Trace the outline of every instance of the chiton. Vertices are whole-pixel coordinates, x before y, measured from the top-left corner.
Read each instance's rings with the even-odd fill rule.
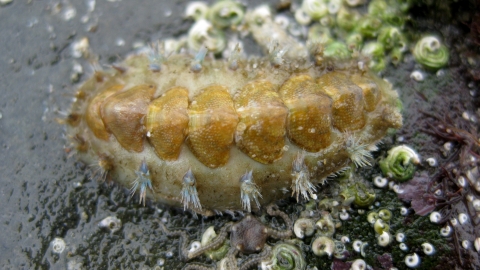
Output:
[[[251,201],[259,205],[290,196],[315,197],[316,186],[328,176],[347,166],[353,161],[359,166],[369,164],[369,152],[390,128],[399,128],[402,123],[397,94],[387,82],[353,64],[327,68],[307,61],[293,61],[273,66],[267,58],[238,59],[234,62],[206,57],[201,61],[185,54],[172,55],[153,69],[148,54],[137,54],[128,57],[121,65],[109,71],[99,71],[80,87],[69,118],[67,132],[77,150],[79,159],[87,164],[96,164],[116,182],[132,188],[132,194],[139,187],[141,201],[147,197],[166,204],[185,207],[206,215],[217,211],[251,209]]]

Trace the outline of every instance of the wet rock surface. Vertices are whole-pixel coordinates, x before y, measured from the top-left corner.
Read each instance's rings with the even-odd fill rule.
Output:
[[[90,180],[85,171],[89,164],[80,164],[65,148],[64,127],[56,121],[65,117],[79,83],[95,71],[84,56],[89,53],[98,56],[100,65],[110,65],[132,51],[132,47],[165,37],[175,37],[188,31],[192,22],[182,19],[186,1],[170,2],[144,1],[140,4],[132,1],[105,1],[45,2],[16,0],[0,8],[0,40],[4,53],[0,54],[0,89],[2,98],[0,102],[0,142],[1,204],[0,264],[2,268],[72,269],[164,267],[168,269],[179,269],[185,264],[179,257],[179,239],[168,238],[158,228],[158,220],[165,222],[168,227],[185,230],[190,239],[200,239],[203,232],[212,225],[218,229],[227,222],[241,220],[239,214],[196,219],[189,213],[149,203],[143,208],[130,198],[126,189],[117,186]],[[427,119],[416,109],[426,110],[443,116],[447,111],[454,122],[459,122],[465,111],[477,116],[478,100],[478,52],[474,49],[475,40],[469,40],[471,33],[476,33],[478,20],[463,16],[466,8],[450,9],[452,22],[433,23],[431,19],[421,20],[422,29],[441,31],[454,51],[450,66],[442,77],[430,72],[422,83],[409,79],[410,73],[418,68],[409,57],[397,67],[389,66],[384,74],[399,91],[405,106],[405,127],[382,146],[376,157],[384,153],[401,138],[418,149],[422,157],[435,156],[442,160],[442,140],[432,142],[431,137],[417,130]],[[397,212],[392,226],[423,227],[431,233],[439,245],[445,243],[437,239],[440,226],[430,224],[427,217],[420,218],[412,214],[404,218]],[[465,269],[478,267],[473,245],[472,231],[478,235],[479,224],[475,223],[460,231],[460,236],[470,240],[471,246],[468,252],[458,255],[466,261]],[[440,260],[430,257],[422,267],[430,269],[440,266],[459,264],[456,252]],[[305,246],[309,267],[328,268],[333,263],[331,259],[314,257],[309,246]],[[375,239],[373,229],[351,224],[336,232],[364,233],[365,237]],[[376,247],[366,250],[372,257],[366,262],[371,265],[390,265],[384,260],[376,260],[374,254],[382,255],[385,250]],[[399,208],[404,204],[382,191],[378,195],[380,203]],[[108,217],[116,217],[122,221],[121,229],[115,230],[98,224]],[[280,208],[295,217],[301,209],[292,200],[281,203]],[[437,247],[439,253],[460,249],[461,241]],[[398,250],[391,252],[398,268],[406,268],[400,261],[406,255]],[[57,253],[57,245],[51,245],[55,238],[63,238],[66,249]],[[369,177],[378,172],[378,167],[360,172],[363,177]],[[263,217],[261,221],[278,227],[278,220]],[[418,6],[414,16],[434,18],[432,14],[421,13]],[[352,213],[350,221],[363,221],[366,217]],[[420,251],[420,242],[416,241],[409,244]],[[434,174],[436,168],[420,168]],[[411,231],[411,237],[420,236],[419,232]],[[456,213],[467,211],[459,205]],[[84,38],[88,38],[87,48]]]

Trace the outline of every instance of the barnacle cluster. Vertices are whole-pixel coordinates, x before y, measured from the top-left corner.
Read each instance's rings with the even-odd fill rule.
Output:
[[[299,24],[310,26],[308,33],[308,43],[321,43],[324,47],[323,56],[327,58],[342,59],[348,58],[357,53],[361,52],[369,57],[368,65],[372,70],[379,71],[383,70],[388,63],[398,64],[403,59],[403,55],[408,51],[408,41],[404,32],[404,25],[408,18],[407,11],[409,6],[406,2],[393,0],[352,1],[330,0],[304,0],[301,6],[295,12],[295,19]]]

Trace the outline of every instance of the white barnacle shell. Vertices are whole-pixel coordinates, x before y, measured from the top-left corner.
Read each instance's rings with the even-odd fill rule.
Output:
[[[408,250],[408,246],[404,243],[400,243],[399,246],[399,248],[403,251],[407,251]]]
[[[362,259],[355,259],[357,260],[353,261],[350,269],[353,270],[363,270],[367,269],[367,267],[366,262]]]
[[[330,14],[337,14],[342,6],[342,0],[329,0],[327,6],[327,8]]]
[[[462,243],[462,247],[465,249],[469,249],[471,244],[470,245],[470,241],[466,240],[464,240],[460,243]]]
[[[462,223],[462,225],[468,222],[469,218],[465,213],[461,213],[458,215],[458,219],[460,223],[461,225]]]
[[[305,235],[306,236],[311,236],[314,232],[314,222],[312,219],[306,218],[301,218],[297,220],[296,219],[294,226],[294,232],[297,237],[298,238],[303,239]]]
[[[404,242],[405,238],[405,234],[400,232],[396,234],[396,241],[402,243],[400,242]]]
[[[112,233],[116,232],[117,231],[122,227],[122,223],[121,220],[114,216],[108,216],[98,223],[98,227],[102,228],[106,228],[108,230]]]
[[[335,223],[334,223],[330,214],[327,214],[317,221],[315,225],[319,228],[319,233],[322,235],[329,236],[333,236],[335,232]]]
[[[429,218],[430,216],[430,221],[433,223],[439,223],[442,218],[442,216],[439,212],[435,211],[434,211],[430,214]]]
[[[349,213],[345,211],[347,210],[343,209],[343,211],[339,214],[339,218],[343,221],[345,221],[349,219],[350,217]]]
[[[400,213],[403,217],[404,216],[408,214],[408,209],[405,207],[401,207],[400,209]]]
[[[423,249],[423,252],[427,255],[431,256],[431,255],[435,254],[435,249],[433,245],[429,243],[426,242],[421,245]]]
[[[199,51],[203,47],[207,47],[211,51],[215,53],[221,52],[226,46],[226,41],[224,33],[220,30],[213,27],[212,23],[204,19],[199,19],[190,29],[188,35],[188,44],[189,48],[195,51]]]
[[[385,231],[377,237],[378,245],[382,246],[383,247],[387,246],[391,243],[392,239],[392,235],[388,232]]]
[[[475,199],[472,201],[472,205],[475,210],[475,211],[480,212],[480,199]]]
[[[452,230],[451,226],[447,225],[440,230],[440,234],[445,237],[447,237],[451,235],[452,231]]]
[[[389,182],[388,179],[380,176],[376,176],[373,180],[374,185],[380,188],[383,188],[387,186]]]
[[[55,253],[60,254],[65,250],[66,244],[63,238],[55,237],[51,242],[52,251]]]
[[[335,244],[333,240],[329,237],[323,236],[319,236],[321,237],[316,238],[312,244],[312,250],[316,256],[322,256],[327,255],[329,258],[334,253],[335,249]]]
[[[467,181],[464,179],[466,178],[460,175],[457,179],[457,184],[462,187],[466,187],[467,185]]]
[[[452,218],[451,217],[450,222],[453,226],[457,226],[458,224],[458,220],[456,218]]]
[[[303,25],[307,25],[311,23],[312,19],[303,9],[297,9],[295,12],[294,16],[296,21],[300,24]]]
[[[354,7],[362,4],[365,3],[365,0],[345,0],[345,3],[350,6]]]
[[[186,8],[185,15],[188,18],[192,18],[196,20],[200,19],[205,18],[208,12],[208,5],[204,2],[199,1],[195,1],[189,3]]]
[[[210,226],[203,234],[202,236],[201,243],[202,246],[205,246],[211,242],[217,235],[214,229],[214,226]]]
[[[477,237],[474,241],[474,246],[477,252],[479,252],[480,250],[480,237]]]
[[[411,78],[416,81],[420,81],[419,82],[424,80],[424,76],[422,72],[417,70],[413,71],[410,75],[410,79]]]
[[[354,250],[358,253],[362,252],[361,251],[361,248],[363,243],[362,241],[357,239],[356,241],[355,239],[352,245]]]
[[[303,0],[301,9],[305,11],[312,19],[316,20],[321,18],[328,14],[329,10],[327,4],[325,0]]]
[[[362,257],[365,257],[366,255],[366,248],[368,245],[368,243],[367,242],[363,242],[360,249],[360,253]]]
[[[408,255],[405,258],[405,264],[410,268],[415,268],[419,266],[421,261],[419,256],[415,253]]]
[[[389,224],[382,219],[380,219],[380,218],[376,220],[374,224],[374,230],[379,234],[383,234],[383,232],[387,232],[391,229],[390,228]]]
[[[350,238],[347,236],[342,236],[341,238],[341,242],[344,243],[349,243],[350,242]]]
[[[436,167],[438,165],[438,161],[433,157],[429,157],[431,158],[427,158],[426,161],[429,165],[429,166],[434,167]]]
[[[375,221],[379,218],[378,213],[377,211],[372,211],[368,213],[367,217],[367,221],[371,224],[375,224]]]
[[[477,179],[480,179],[480,174],[478,168],[479,167],[474,167],[474,168],[469,170],[466,172],[466,176],[471,184],[475,189],[478,192],[480,192],[480,181]]]
[[[190,245],[189,252],[190,253],[194,252],[200,248],[202,247],[202,246],[201,242],[197,241],[193,241]]]

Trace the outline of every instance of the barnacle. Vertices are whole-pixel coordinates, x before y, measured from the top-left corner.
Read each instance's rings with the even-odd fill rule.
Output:
[[[349,49],[345,43],[339,41],[335,41],[327,45],[324,50],[324,56],[333,59],[338,60],[342,60],[349,59],[351,55]]]
[[[297,237],[301,239],[305,236],[311,236],[314,232],[314,222],[312,219],[306,218],[300,218],[295,221],[294,226],[294,232]]]
[[[363,17],[358,21],[357,27],[356,25],[355,31],[360,33],[363,36],[369,38],[375,37],[377,36],[382,25],[382,21],[377,17],[368,15]]]
[[[392,64],[394,65],[398,65],[403,59],[404,49],[402,48],[393,48],[390,52],[390,59]]]
[[[303,152],[297,154],[297,156],[293,162],[292,171],[293,180],[291,186],[292,192],[292,196],[296,196],[297,201],[299,201],[299,197],[300,193],[306,201],[310,197],[315,200],[317,196],[315,195],[316,189],[314,185],[310,181],[310,177],[309,173],[308,168],[305,164],[304,159],[305,157]]]
[[[191,207],[201,211],[202,209],[198,196],[196,188],[196,180],[190,168],[185,175],[184,174],[181,193],[182,201],[184,206],[184,210]]]
[[[208,9],[208,5],[204,2],[199,1],[195,1],[189,3],[186,8],[185,16],[188,18],[192,18],[196,20],[203,19],[205,19],[207,15]]]
[[[113,233],[121,229],[122,225],[122,223],[120,219],[115,216],[109,216],[105,218],[98,223],[98,227],[107,229],[109,231],[112,233]]]
[[[405,145],[401,145],[388,150],[388,156],[380,161],[379,164],[383,174],[398,181],[406,181],[412,178],[414,173],[416,169],[416,164],[420,164],[420,158],[418,154],[411,148]]]
[[[386,65],[384,56],[385,54],[385,50],[383,44],[378,42],[369,42],[364,45],[364,46],[362,50],[362,54],[372,57],[369,63],[370,70],[371,69],[378,72],[384,69]]]
[[[306,262],[305,257],[303,253],[300,248],[295,245],[287,243],[282,242],[274,245],[271,252],[271,258],[267,261],[263,261],[262,265],[266,266],[268,269],[283,270],[302,270],[306,268]]]
[[[251,171],[245,173],[241,178],[240,180],[241,184],[241,198],[243,209],[249,212],[251,212],[251,205],[250,201],[253,199],[255,202],[258,208],[260,209],[260,204],[258,200],[258,197],[262,198],[262,197],[258,189],[258,186],[253,182],[252,171],[250,170]]]
[[[386,222],[390,221],[391,217],[392,219],[392,215],[391,211],[385,208],[378,210],[378,217],[385,221]]]
[[[356,183],[353,187],[355,198],[353,202],[356,205],[360,207],[367,207],[371,205],[372,205],[375,200],[376,196],[374,191],[370,189],[369,189],[362,183]]]
[[[319,256],[323,256],[327,255],[329,258],[334,253],[335,249],[335,244],[333,240],[329,237],[325,236],[319,236],[313,241],[312,246],[312,250],[315,255]]]
[[[328,44],[334,41],[330,28],[327,27],[320,24],[314,24],[309,28],[308,35],[308,42],[313,43],[324,44]]]
[[[377,240],[379,245],[383,247],[388,246],[392,241],[392,236],[389,232],[385,231],[383,231],[382,234],[378,235]]]
[[[51,242],[52,251],[55,253],[60,254],[65,250],[66,244],[63,238],[55,237]]]
[[[140,193],[139,200],[139,204],[141,204],[143,200],[143,205],[145,206],[147,187],[151,190],[153,191],[152,185],[150,177],[150,173],[146,164],[145,160],[143,160],[138,170],[139,171],[135,171],[137,177],[134,181],[130,190],[130,194],[132,198],[135,193],[136,192],[138,188]]]
[[[362,46],[363,46],[363,42],[364,40],[361,34],[353,32],[346,37],[345,41],[347,46],[349,50],[354,51],[359,51]]]
[[[224,28],[241,23],[243,19],[244,15],[244,9],[242,5],[238,2],[230,0],[224,0],[216,3],[208,10],[208,18],[215,26],[220,28]]]
[[[296,21],[301,25],[308,25],[311,23],[312,19],[303,9],[297,9],[295,12],[294,16]]]
[[[377,234],[381,235],[385,232],[389,232],[390,228],[390,225],[382,219],[376,219],[374,225],[374,229]]]
[[[434,69],[438,69],[444,66],[448,63],[449,57],[449,53],[447,48],[437,37],[433,36],[426,36],[419,40],[416,44],[412,52],[417,62],[429,68]]]
[[[434,255],[436,250],[435,251],[435,247],[432,244],[428,243],[424,243],[421,245],[423,249],[423,251],[426,255],[430,256]]]
[[[209,257],[210,259],[215,260],[219,260],[225,257],[225,256],[230,248],[230,241],[227,239],[225,239],[224,244],[220,246],[220,247],[216,249],[212,249],[205,251],[205,255]],[[217,234],[216,234],[213,226],[211,226],[203,233],[201,241],[201,245],[203,246],[207,246],[213,242],[213,241],[217,236]]]
[[[350,269],[353,270],[361,270],[368,269],[366,262],[362,259],[357,259],[353,261]]]
[[[331,237],[335,234],[335,223],[334,223],[331,215],[327,213],[328,214],[323,214],[321,218],[317,221],[315,225],[318,229],[318,233],[321,235]]]
[[[399,28],[391,26],[387,26],[382,28],[381,28],[378,36],[377,41],[383,44],[386,50],[390,50],[397,47],[397,48],[401,48],[406,51],[406,39],[402,33],[401,32]]]
[[[312,19],[317,20],[325,16],[329,13],[327,2],[328,1],[322,0],[303,0],[302,5],[301,7],[304,12],[309,15]]]
[[[406,266],[410,268],[415,268],[419,266],[421,262],[421,261],[420,257],[415,253],[414,253],[406,256],[404,261],[405,261]]]
[[[357,11],[350,9],[346,7],[341,7],[337,14],[337,25],[344,30],[349,31],[353,29],[357,24],[361,16]]]
[[[213,27],[212,23],[204,19],[200,19],[192,26],[188,34],[188,42],[189,48],[193,50],[198,51],[203,47],[207,47],[211,51],[215,53],[221,52],[226,46],[226,41],[224,33],[220,30],[214,27]]]

